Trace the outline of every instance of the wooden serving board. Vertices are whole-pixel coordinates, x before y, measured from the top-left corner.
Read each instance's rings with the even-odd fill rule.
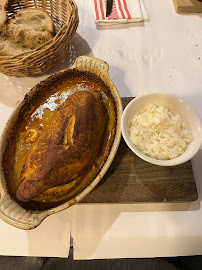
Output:
[[[202,2],[198,0],[173,0],[174,6],[177,13],[202,13]]]
[[[144,161],[135,155],[128,147],[122,137],[118,151],[109,169],[106,174],[100,182],[88,196],[79,203],[126,203],[149,202],[188,202],[197,200],[198,196],[192,168],[191,161],[185,163],[177,166],[169,167],[164,167],[153,165]],[[133,98],[122,98],[123,108]]]

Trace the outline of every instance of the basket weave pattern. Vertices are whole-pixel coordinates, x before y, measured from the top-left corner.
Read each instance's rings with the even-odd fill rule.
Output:
[[[7,10],[8,17],[10,18],[14,13],[23,8],[39,8],[48,13],[52,17],[56,31],[55,37],[50,40],[39,47],[35,49],[25,53],[15,56],[0,56],[0,72],[10,76],[30,76],[36,74],[40,74],[45,72],[49,69],[62,61],[68,52],[70,47],[70,43],[76,31],[79,22],[77,6],[74,0],[23,0],[19,1],[13,0],[15,1],[10,1],[10,4]]]

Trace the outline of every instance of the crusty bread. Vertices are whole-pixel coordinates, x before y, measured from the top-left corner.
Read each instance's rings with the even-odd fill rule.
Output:
[[[6,9],[8,4],[8,0],[0,0],[0,35],[3,36],[5,35],[5,32],[7,20],[7,14]]]
[[[36,48],[49,40],[54,37],[55,30],[52,18],[45,12],[40,9],[36,8],[23,8],[13,15],[13,16],[9,21],[7,25],[7,35],[10,41],[15,42],[21,42],[25,46],[32,49]]]
[[[18,43],[11,42],[11,41],[4,38],[5,37],[0,37],[0,56],[13,56],[32,50],[23,46],[21,43],[17,42]]]

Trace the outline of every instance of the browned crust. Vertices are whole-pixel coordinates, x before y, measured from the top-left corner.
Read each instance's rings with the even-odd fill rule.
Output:
[[[45,190],[51,187],[62,185],[84,176],[87,168],[90,168],[96,157],[102,138],[105,126],[106,120],[104,108],[101,99],[101,94],[97,91],[79,91],[70,96],[63,104],[53,118],[48,129],[42,133],[34,144],[33,148],[26,160],[23,168],[21,172],[20,183],[17,191],[16,196],[19,201],[28,201],[35,197]]]

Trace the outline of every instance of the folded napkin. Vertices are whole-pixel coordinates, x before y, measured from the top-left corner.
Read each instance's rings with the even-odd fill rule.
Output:
[[[143,2],[142,0],[114,0],[111,14],[107,17],[106,16],[106,5],[107,0],[94,0],[94,5],[96,17],[96,21],[95,22],[97,26],[103,26],[118,25],[130,23],[135,23],[140,22],[147,21],[149,20],[148,15]]]

